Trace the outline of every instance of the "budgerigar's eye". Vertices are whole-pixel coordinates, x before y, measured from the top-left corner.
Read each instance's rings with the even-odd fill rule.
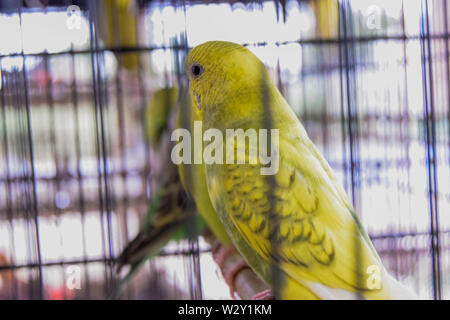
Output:
[[[204,69],[201,65],[197,63],[193,63],[190,68],[191,73],[194,79],[196,79],[203,74],[204,70]]]

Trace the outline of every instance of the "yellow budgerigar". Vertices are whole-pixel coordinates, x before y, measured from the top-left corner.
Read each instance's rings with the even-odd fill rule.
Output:
[[[300,122],[272,81],[263,63],[245,47],[230,42],[210,41],[196,47],[187,55],[186,66],[190,81],[190,91],[193,113],[191,121],[197,120],[201,122],[203,133],[211,129],[222,134],[224,147],[231,145],[238,156],[244,154],[246,161],[209,161],[201,166],[205,172],[196,175],[193,184],[204,184],[212,204],[234,244],[255,272],[260,275],[271,288],[276,297],[282,299],[351,299],[355,298],[376,299],[414,298],[411,292],[387,273],[370,240],[360,223],[345,192],[328,164],[309,138]],[[254,130],[277,129],[278,135],[271,147],[269,143],[250,144],[250,133],[243,141],[226,133],[230,130]],[[257,155],[266,150],[278,155],[276,169],[272,174],[262,173],[267,164],[261,157],[255,158],[254,148],[259,150]]]

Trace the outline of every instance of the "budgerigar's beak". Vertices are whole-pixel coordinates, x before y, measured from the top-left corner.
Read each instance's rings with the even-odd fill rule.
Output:
[[[195,90],[193,90],[193,94],[196,101],[197,107],[199,111],[201,110],[200,99]]]

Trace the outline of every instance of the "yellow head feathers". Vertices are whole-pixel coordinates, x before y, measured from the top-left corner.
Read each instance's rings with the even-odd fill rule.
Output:
[[[255,92],[255,83],[259,83],[261,79],[265,79],[270,82],[268,73],[263,63],[249,50],[243,46],[232,42],[216,41],[210,41],[195,47],[188,55],[186,61],[186,66],[190,81],[190,91],[193,105],[200,118],[204,117],[206,112],[206,116],[211,116],[211,113],[219,111],[226,112],[231,112],[236,111],[232,106],[238,98],[240,106],[246,103],[243,100],[254,98]]]

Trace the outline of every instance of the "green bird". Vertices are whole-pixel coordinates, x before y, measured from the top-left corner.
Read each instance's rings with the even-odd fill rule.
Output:
[[[181,183],[177,166],[170,161],[163,161],[162,167],[158,173],[156,189],[150,201],[148,210],[138,235],[130,241],[116,260],[116,270],[119,274],[125,265],[129,265],[130,269],[110,294],[111,299],[117,297],[128,282],[146,261],[158,255],[168,242],[172,240],[177,241],[197,236],[205,230],[206,226],[201,217],[197,215],[194,201],[185,191]],[[150,101],[145,112],[146,122],[146,134],[152,149],[161,157],[166,157],[170,150],[170,144],[166,143],[168,139],[167,134],[170,130],[170,122],[178,103],[178,87],[168,87],[157,90]]]
[[[145,258],[157,254],[170,239],[184,239],[187,235],[186,227],[189,216],[195,217],[197,228],[196,236],[205,230],[206,225],[211,226],[212,231],[223,244],[231,243],[227,234],[212,206],[207,193],[203,165],[196,165],[182,164],[178,166],[169,160],[160,171],[158,180],[163,181],[151,202],[145,221],[139,234],[125,248],[117,260],[117,268],[118,272],[126,264],[132,264]],[[174,87],[170,87],[156,91],[146,111],[147,131],[148,138],[156,148],[162,147],[163,133],[171,130],[169,125],[171,109],[177,109],[177,127],[181,128],[190,117],[190,101],[186,93],[179,102],[175,97],[178,93],[178,89]],[[201,215],[196,215],[197,210]]]
[[[210,203],[206,188],[204,176],[198,176],[205,172],[196,165],[176,165],[168,159],[164,164],[159,173],[158,179],[159,185],[150,202],[148,211],[139,233],[123,250],[116,261],[116,270],[119,274],[125,265],[129,265],[130,269],[110,295],[111,299],[116,297],[145,261],[158,255],[167,243],[172,240],[178,241],[199,236],[207,229],[207,225],[214,225],[211,229],[221,243],[227,244],[231,242],[227,234]],[[163,149],[165,145],[163,140],[167,138],[166,132],[170,131],[170,119],[173,111],[177,111],[177,125],[182,126],[185,122],[180,119],[189,119],[191,108],[186,89],[182,99],[178,100],[178,89],[174,87],[159,89],[153,96],[146,110],[147,136],[153,148],[161,154],[170,151],[170,144],[168,150]]]

